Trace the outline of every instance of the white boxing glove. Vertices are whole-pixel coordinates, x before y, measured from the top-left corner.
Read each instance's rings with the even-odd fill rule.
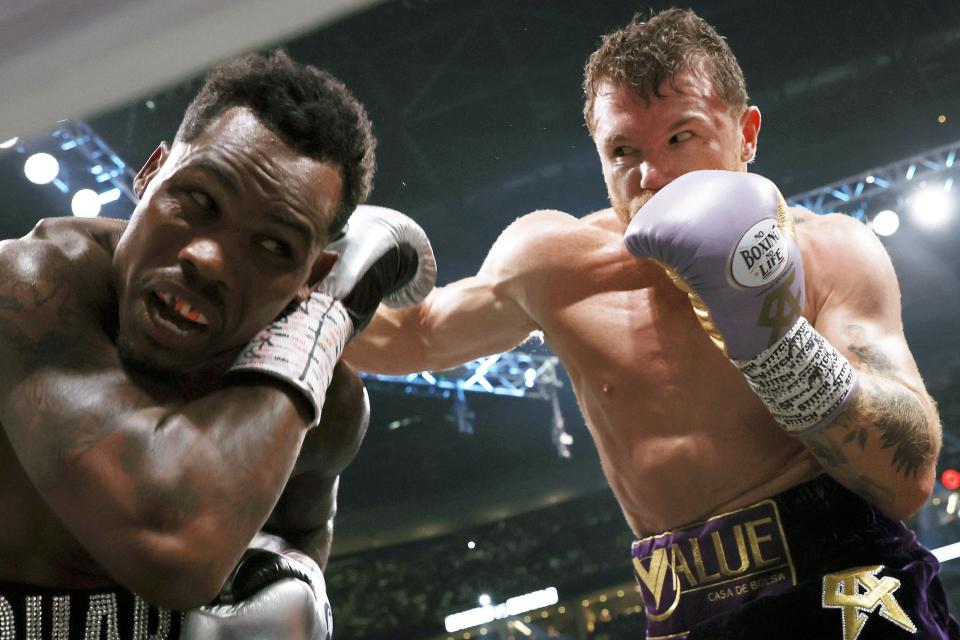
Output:
[[[214,603],[186,612],[180,637],[186,640],[331,640],[333,627],[332,614],[322,573],[318,565],[306,555],[287,546],[280,538],[261,533],[255,539]]]

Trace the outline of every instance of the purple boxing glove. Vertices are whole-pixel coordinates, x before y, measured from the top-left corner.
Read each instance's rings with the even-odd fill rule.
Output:
[[[722,171],[696,171],[681,176],[659,191],[634,217],[627,229],[625,239],[627,249],[636,256],[653,259],[660,263],[678,286],[690,294],[699,319],[715,342],[733,360],[751,359],[781,338],[799,318],[804,302],[803,268],[800,253],[794,238],[792,217],[776,186],[765,178],[754,174]]]
[[[830,424],[849,403],[858,388],[857,375],[844,356],[801,316],[804,303],[804,281],[801,255],[794,236],[792,215],[775,184],[762,177],[742,172],[698,171],[683,175],[664,187],[641,208],[627,227],[624,244],[633,255],[658,262],[678,287],[688,293],[697,317],[715,343],[732,359],[775,419],[791,434],[800,435]]]

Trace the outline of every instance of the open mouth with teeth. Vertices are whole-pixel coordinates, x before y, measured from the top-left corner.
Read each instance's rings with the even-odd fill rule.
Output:
[[[194,332],[201,331],[207,328],[209,322],[205,315],[178,296],[163,291],[155,291],[153,297],[155,317],[159,323],[171,330],[178,332]]]

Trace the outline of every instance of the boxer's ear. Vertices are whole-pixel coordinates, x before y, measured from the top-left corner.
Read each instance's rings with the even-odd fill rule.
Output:
[[[134,191],[138,198],[142,198],[149,184],[159,171],[165,162],[170,152],[170,148],[167,142],[163,141],[157,147],[140,170],[134,180],[133,185]]]
[[[330,272],[340,257],[339,253],[325,248],[314,262],[308,281],[302,286],[298,292],[298,298],[301,302],[310,296],[310,294],[316,287]]]
[[[740,131],[742,136],[741,143],[740,158],[742,162],[747,163],[752,162],[756,154],[758,138],[761,122],[761,115],[759,109],[755,106],[748,106],[741,118],[739,123]]]

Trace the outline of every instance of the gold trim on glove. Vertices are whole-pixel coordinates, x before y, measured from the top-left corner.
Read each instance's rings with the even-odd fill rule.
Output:
[[[689,285],[674,269],[659,261],[651,258],[651,261],[661,268],[679,290],[687,294],[695,315],[713,343],[720,349],[723,354],[728,356],[724,340],[713,320],[709,310],[700,296],[693,291]],[[792,216],[789,222],[792,226]]]

